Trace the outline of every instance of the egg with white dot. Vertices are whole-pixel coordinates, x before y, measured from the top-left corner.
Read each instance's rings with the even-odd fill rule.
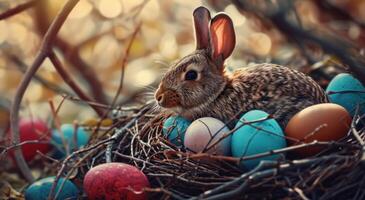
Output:
[[[186,131],[185,136],[184,145],[187,149],[189,151],[197,153],[200,152],[204,152],[212,154],[230,156],[230,149],[231,137],[229,133],[230,131],[226,125],[221,121],[217,119],[210,117],[203,117],[205,118],[200,118],[192,122]]]

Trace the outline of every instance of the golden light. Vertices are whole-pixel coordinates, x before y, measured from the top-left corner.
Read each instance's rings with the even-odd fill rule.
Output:
[[[86,16],[92,11],[93,7],[93,5],[87,0],[81,0],[72,11],[70,14],[69,18],[72,19],[77,19],[82,18]]]
[[[0,31],[1,29],[0,34],[0,44],[6,40],[8,35],[8,32],[6,26],[7,28],[7,25],[5,21],[0,21]]]
[[[25,94],[24,99],[31,102],[40,100],[43,95],[43,86],[37,83],[32,83],[28,88]]]
[[[93,50],[93,55],[90,60],[93,60],[93,65],[98,67],[99,68],[103,68],[108,67],[114,63],[115,63],[121,53],[121,46],[115,38],[116,37],[110,36],[112,35],[107,35],[98,40]]]
[[[8,23],[7,30],[8,28],[8,34],[7,41],[11,44],[15,45],[19,45],[22,46],[24,42],[26,42],[25,40],[27,36],[28,32],[24,25],[17,23]]]
[[[148,1],[146,5],[144,6],[144,10],[142,11],[140,15],[143,20],[148,21],[152,21],[157,20],[158,16],[159,18],[160,10],[160,6],[158,2],[159,1]]]
[[[98,9],[103,16],[107,18],[113,18],[119,15],[122,11],[122,6],[120,0],[100,0],[98,5]]]
[[[165,34],[161,39],[159,46],[159,49],[162,55],[167,58],[170,59],[175,59],[175,58],[177,54],[178,47],[177,42],[175,36],[171,33],[165,33]]]
[[[145,69],[138,72],[137,73],[135,76],[135,80],[138,85],[141,86],[147,86],[153,83],[155,80],[156,75],[155,74],[152,70]]]
[[[234,26],[239,26],[243,25],[246,21],[246,17],[241,14],[233,4],[231,4],[227,6],[224,11],[230,16],[233,22]]]
[[[267,34],[259,32],[255,32],[257,33],[252,33],[248,38],[248,45],[251,51],[256,54],[262,56],[266,55],[270,52],[272,45],[271,39],[270,38]]]

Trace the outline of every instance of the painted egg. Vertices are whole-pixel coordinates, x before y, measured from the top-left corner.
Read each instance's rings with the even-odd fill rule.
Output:
[[[55,180],[55,177],[49,177],[37,181],[31,184],[25,191],[25,199],[28,200],[47,200],[51,189],[53,184]],[[55,197],[56,200],[72,199],[76,200],[78,196],[79,192],[78,188],[70,181],[66,179],[62,178],[60,178],[58,182],[54,191]]]
[[[87,195],[89,200],[98,199],[115,199],[138,200],[142,200],[147,199],[147,194],[143,190],[144,188],[149,187],[149,183],[147,177],[140,170],[133,166],[127,164],[121,163],[106,163],[97,166],[89,170],[85,176],[83,183],[84,189]]]
[[[47,124],[43,121],[39,119],[20,119],[19,122],[19,126],[20,142],[31,141],[39,141],[39,143],[33,143],[25,144],[21,146],[22,152],[25,160],[28,161],[32,160],[37,154],[37,150],[38,151],[42,153],[46,153],[49,152],[51,148],[50,141],[50,131],[47,126]],[[11,137],[9,131],[9,137]]]
[[[171,116],[164,121],[163,128],[163,134],[167,137],[169,141],[178,146],[182,146],[184,143],[184,141],[185,133],[188,127],[191,123],[191,122],[184,118],[179,116]]]
[[[75,133],[75,127],[71,124],[64,124],[61,126],[62,136],[58,130],[56,130],[52,131],[52,141],[56,148],[56,152],[54,153],[54,157],[59,158],[63,158],[65,155],[85,146],[88,142],[90,137],[88,133],[86,132],[84,128],[79,126]]]
[[[185,137],[184,146],[190,151],[198,153],[199,152],[206,152],[211,154],[224,155],[230,155],[230,151],[231,135],[228,135],[230,130],[227,127],[223,122],[217,119],[210,117],[203,117],[205,118],[200,118],[192,122],[192,123],[188,128],[186,132]]]
[[[359,114],[365,114],[365,88],[360,81],[355,78],[351,75],[346,73],[342,73],[333,78],[333,79],[329,84],[326,90],[328,96],[331,103],[335,103],[340,105],[344,107],[352,116],[354,115],[357,107],[359,106]]]
[[[251,156],[257,154],[267,152],[278,149],[285,148],[286,146],[286,140],[283,132],[280,126],[276,120],[268,118],[269,114],[263,111],[259,110],[253,110],[244,114],[236,125],[235,129],[236,129],[232,136],[231,149],[232,147],[232,155],[235,157]],[[278,159],[280,155],[274,155],[262,157],[255,159],[242,161],[241,166],[248,169],[252,169],[258,165],[262,160],[274,160]]]
[[[292,138],[299,141],[289,142],[292,144],[308,143],[315,140],[320,141],[335,141],[345,137],[349,129],[351,122],[351,117],[347,110],[341,106],[336,104],[330,103],[322,103],[324,104],[319,104],[308,107],[299,112],[291,118],[285,130],[286,134],[288,138]],[[315,154],[322,150],[322,148],[317,146],[315,147],[308,147],[303,149],[299,149],[294,152],[300,156],[310,156]]]

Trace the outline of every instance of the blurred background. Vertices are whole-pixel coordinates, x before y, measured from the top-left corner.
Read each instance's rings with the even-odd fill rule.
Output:
[[[197,6],[204,5],[211,9],[212,13],[223,11],[229,14],[233,20],[237,37],[236,49],[226,63],[229,70],[259,62],[271,62],[290,66],[307,73],[313,77],[324,87],[335,73],[346,70],[346,66],[331,49],[340,46],[340,50],[363,59],[365,39],[365,0],[325,0],[275,1],[261,0],[241,1],[237,0],[227,1],[212,0],[208,1],[158,0],[80,0],[63,26],[55,43],[54,48],[63,65],[81,87],[98,103],[109,105],[113,98],[120,84],[122,67],[124,71],[123,87],[116,105],[126,105],[136,103],[142,103],[150,98],[162,75],[171,62],[192,52],[195,48],[192,19],[192,12]],[[2,125],[7,118],[5,111],[12,99],[26,69],[32,63],[39,48],[44,34],[52,20],[66,0],[37,0],[29,8],[16,15],[0,20],[0,100]],[[27,116],[31,115],[48,119],[51,115],[49,100],[57,105],[63,100],[63,94],[75,96],[72,90],[67,86],[47,58],[28,88],[25,96],[21,115]],[[96,115],[90,107],[66,99],[58,114],[63,122],[70,122],[76,119],[81,121]],[[0,14],[30,0],[0,0]],[[328,42],[323,45],[309,36],[313,35]],[[287,23],[294,25],[291,29]]]

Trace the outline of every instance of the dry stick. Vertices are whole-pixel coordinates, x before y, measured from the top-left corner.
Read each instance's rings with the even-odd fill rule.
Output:
[[[41,2],[41,0],[31,0],[31,1],[21,4],[2,13],[0,13],[0,20],[3,20],[13,16],[19,13],[24,11],[29,8],[30,8],[37,4],[35,3]]]
[[[82,100],[87,101],[92,101],[92,99],[88,96],[82,90],[71,77],[69,74],[62,65],[61,61],[58,58],[54,51],[50,50],[48,57],[54,66],[57,71],[63,79],[73,90]],[[90,105],[95,111],[99,116],[103,116],[104,113],[103,110],[98,107],[91,105]]]
[[[58,37],[57,37],[55,41],[55,46],[57,46],[63,53],[65,58],[71,65],[83,78],[87,83],[90,89],[95,100],[96,101],[100,103],[106,104],[108,103],[107,98],[104,91],[102,87],[102,84],[99,79],[96,73],[91,66],[90,66],[84,61],[80,57],[79,53],[73,51],[74,47],[72,46],[64,40]]]
[[[32,78],[48,55],[52,47],[52,45],[57,34],[67,17],[79,0],[69,0],[64,7],[58,14],[47,31],[45,35],[40,48],[34,61],[29,69],[28,69],[16,91],[15,97],[11,109],[11,115],[10,120],[12,133],[11,135],[13,143],[19,143],[20,139],[19,134],[19,125],[18,127],[19,113],[20,105],[25,92]],[[28,182],[33,182],[34,178],[30,171],[29,167],[24,159],[22,154],[21,149],[17,148],[14,153],[15,153],[15,158],[17,165],[21,172]]]
[[[39,76],[36,74],[35,73],[34,79],[47,88],[59,94],[64,94],[71,95],[71,93],[65,89],[54,83],[45,79],[41,76]],[[26,64],[19,58],[15,55],[8,52],[4,52],[8,58],[9,59],[13,62],[18,69],[23,73],[25,73],[27,68],[28,68],[27,64]]]
[[[136,121],[137,120],[150,109],[150,106],[148,104],[147,106],[140,110],[140,111],[133,119],[129,121],[126,125],[119,129],[117,129],[113,136],[112,135],[111,140],[107,145],[105,154],[106,158],[106,162],[112,162],[112,149],[114,144],[116,140],[122,136],[126,130],[132,126]]]

